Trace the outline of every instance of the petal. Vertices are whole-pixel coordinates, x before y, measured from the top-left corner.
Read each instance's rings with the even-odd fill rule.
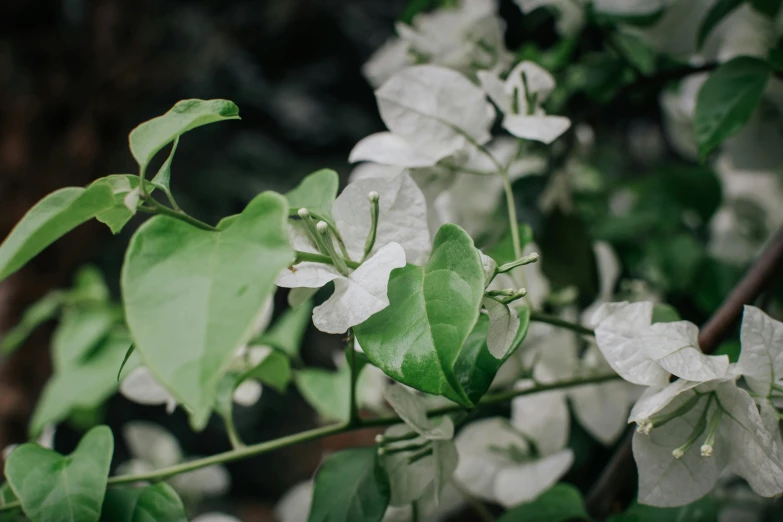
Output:
[[[489,285],[496,275],[498,266],[494,259],[486,255],[479,250],[479,253],[481,261],[485,276],[485,288]]]
[[[685,321],[657,323],[642,330],[635,339],[641,350],[646,356],[655,361],[666,371],[683,379],[694,381],[707,381],[725,377],[729,367],[729,361],[728,356],[711,356],[703,354],[698,345],[698,328],[692,323]]]
[[[618,381],[574,388],[568,393],[573,405],[574,413],[580,424],[597,440],[607,446],[613,444],[626,428],[629,409],[639,394],[640,388],[624,381]]]
[[[409,44],[401,39],[393,38],[386,41],[381,47],[377,49],[366,63],[362,66],[362,72],[366,79],[372,86],[377,88],[389,79],[396,72],[411,64],[412,58],[409,52]]]
[[[504,84],[497,74],[489,71],[478,71],[477,76],[482,88],[488,96],[501,112],[506,113],[510,113],[512,109],[511,96],[506,93]]]
[[[741,333],[741,351],[737,366],[737,371],[742,374],[751,390],[763,397],[770,396],[772,384],[783,376],[783,323],[776,321],[754,306],[745,305]]]
[[[674,410],[692,398],[694,394],[693,389],[701,383],[680,379],[666,385],[648,387],[633,407],[629,416],[628,423],[632,422],[641,423],[647,421],[649,418],[665,409]]]
[[[513,135],[522,138],[541,142],[545,144],[550,144],[564,133],[570,127],[571,123],[570,119],[560,116],[523,115],[507,114],[503,121],[503,127]]]
[[[371,227],[369,194],[372,190],[379,194],[379,213],[375,244],[373,254],[392,242],[397,243],[404,249],[406,257],[412,264],[421,264],[427,259],[431,246],[425,197],[415,182],[405,171],[396,176],[389,178],[373,178],[356,181],[348,185],[333,204],[333,216],[351,257],[357,260],[362,257],[366,240]]]
[[[489,130],[494,120],[494,112],[490,108],[483,91],[460,73],[447,68],[431,65],[421,65],[406,68],[394,75],[375,92],[381,116],[391,132],[416,143],[419,148],[432,151],[442,158],[462,148],[466,142],[464,135],[482,145],[491,139]]]
[[[234,391],[233,396],[233,402],[242,406],[247,407],[251,406],[257,403],[262,394],[263,388],[260,382],[253,379],[247,379],[240,384]]]
[[[603,241],[599,241],[593,244],[593,250],[595,255],[598,268],[600,288],[599,299],[605,301],[611,300],[614,294],[614,290],[622,271],[622,267],[616,254],[609,243]]]
[[[126,424],[123,428],[123,435],[131,455],[150,463],[157,469],[167,467],[181,462],[183,457],[179,443],[169,432],[157,424],[141,421],[134,421]]]
[[[653,428],[649,435],[634,433],[633,440],[633,452],[639,473],[638,499],[640,503],[660,507],[680,506],[695,501],[711,491],[728,462],[728,448],[721,444],[716,444],[711,457],[702,457],[700,453],[700,444],[699,440],[679,459],[674,458],[672,451],[682,445],[690,437],[704,410],[707,400],[706,395],[687,413],[657,428]],[[713,411],[717,407],[714,400],[710,407]]]
[[[542,392],[518,397],[512,401],[511,423],[513,427],[535,442],[541,455],[548,455],[560,450],[566,445],[568,439],[570,419],[566,398],[566,392],[555,389],[555,391]]]
[[[327,283],[341,277],[340,273],[333,266],[312,262],[303,262],[285,269],[280,273],[276,282],[277,286],[288,288],[295,288],[302,287],[318,289]]]
[[[408,168],[433,166],[441,159],[452,152],[451,147],[445,152],[420,148],[415,144],[400,136],[387,132],[380,132],[366,137],[356,144],[349,155],[349,162],[370,161],[385,165]]]
[[[614,371],[627,381],[635,384],[653,386],[665,384],[668,380],[669,374],[643,352],[636,338],[637,333],[650,325],[652,318],[652,302],[627,303],[608,303],[601,306],[593,317],[593,324],[598,323],[595,329],[596,342],[603,355]]]
[[[767,497],[778,495],[783,491],[783,449],[780,445],[779,427],[775,426],[773,431],[763,421],[753,400],[747,392],[737,387],[732,380],[719,386],[716,390],[717,397],[724,412],[721,424],[721,433],[723,440],[716,443],[716,449],[719,444],[725,444],[730,454],[729,468],[735,473],[746,479],[751,487],[757,494]]]
[[[138,367],[129,373],[119,386],[120,393],[129,400],[139,404],[152,405],[166,404],[172,397],[164,387],[157,383],[149,370],[145,367]]]
[[[573,452],[569,448],[544,458],[535,460],[518,466],[508,467],[500,471],[496,478],[495,493],[498,502],[506,508],[532,500],[555,484],[566,473],[573,463]]]
[[[387,293],[389,277],[393,269],[405,266],[405,253],[398,243],[389,243],[364,263],[346,278],[341,276],[335,279],[335,291],[328,300],[313,310],[313,322],[318,329],[327,333],[343,333],[349,328],[363,322],[389,305]]]
[[[170,479],[170,483],[178,492],[184,496],[200,497],[201,496],[218,496],[227,492],[230,486],[230,476],[225,467],[218,465],[213,465],[207,467],[188,472],[175,476]]]
[[[505,91],[507,96],[513,96],[514,92],[518,92],[520,104],[520,113],[524,113],[528,112],[525,94],[525,83],[521,77],[524,73],[528,90],[527,94],[531,96],[535,94],[537,106],[540,106],[549,96],[556,86],[554,77],[545,69],[533,62],[529,61],[523,61],[514,67],[509,74],[505,84]]]
[[[308,480],[300,483],[288,490],[278,502],[274,510],[276,518],[281,522],[302,522],[307,520],[311,506],[314,486],[312,480]]]
[[[448,440],[454,437],[454,426],[450,417],[444,416],[437,421],[427,418],[427,406],[423,399],[401,385],[395,384],[384,389],[384,397],[393,409],[409,427],[427,439],[434,440],[443,439]]]
[[[194,522],[243,522],[235,517],[226,514],[215,512],[211,512],[200,515],[191,520]]]
[[[487,339],[487,346],[491,354],[498,359],[502,359],[505,355],[513,342],[520,327],[520,319],[517,311],[508,306],[490,298],[484,298],[482,302],[489,315],[489,329]]]
[[[511,428],[506,420],[501,418],[490,418],[471,423],[461,430],[455,440],[459,455],[459,461],[455,476],[455,480],[470,493],[480,498],[495,502],[495,478],[502,468],[508,464],[508,460],[500,453],[491,451],[491,447],[504,448],[512,446],[528,447],[523,439]]]

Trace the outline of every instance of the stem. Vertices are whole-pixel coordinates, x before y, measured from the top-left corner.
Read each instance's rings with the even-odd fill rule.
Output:
[[[578,324],[572,323],[555,316],[539,312],[531,311],[530,318],[531,321],[541,322],[568,329],[580,334],[594,336],[595,332],[591,329]]]
[[[355,426],[360,423],[359,410],[357,400],[356,388],[358,377],[358,372],[356,366],[356,356],[353,341],[353,333],[351,329],[349,329],[346,348],[348,362],[350,370],[350,381],[349,414],[349,419],[348,424],[351,426]]]
[[[230,410],[223,418],[227,433],[233,449],[237,449],[247,447],[241,439],[237,431],[233,418],[233,414]]]
[[[152,208],[146,209],[158,214],[165,215],[182,221],[203,230],[212,231],[217,231],[218,229],[199,220],[183,212],[179,212],[163,205],[147,194],[142,193],[141,196],[145,203],[150,204]]]
[[[298,444],[330,436],[371,427],[386,426],[400,423],[401,419],[395,415],[373,419],[361,420],[358,424],[340,423],[318,428],[239,448],[215,455],[178,464],[170,467],[139,474],[109,477],[107,484],[113,486],[144,481],[156,482],[177,475],[213,465],[222,464],[248,458]],[[479,402],[478,406],[488,405],[508,401],[516,397],[540,392],[611,381],[620,377],[613,374],[596,377],[566,380],[537,386],[533,388],[518,390],[514,389],[487,395]],[[427,411],[429,417],[440,416],[451,413],[464,412],[464,408],[456,404]],[[19,501],[0,506],[0,513],[21,507]]]
[[[300,251],[295,251],[296,258],[294,264],[297,264],[303,262],[311,262],[334,265],[333,260],[328,256],[320,254]],[[347,266],[354,269],[358,268],[361,264],[348,259],[343,260]]]

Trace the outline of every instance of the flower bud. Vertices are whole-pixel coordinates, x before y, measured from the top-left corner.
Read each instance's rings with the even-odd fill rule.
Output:
[[[368,195],[368,198],[370,202],[374,203],[379,201],[379,193],[376,191],[370,191]]]
[[[297,212],[300,218],[304,219],[310,216],[310,215],[309,211],[305,208],[300,208]]]
[[[711,445],[705,444],[701,446],[700,451],[702,457],[708,457],[712,456],[713,450],[713,446]]]
[[[328,233],[329,228],[327,223],[323,221],[319,221],[316,225],[316,228],[319,234],[324,234]]]

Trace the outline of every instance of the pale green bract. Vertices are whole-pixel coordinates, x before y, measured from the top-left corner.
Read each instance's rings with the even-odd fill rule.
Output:
[[[122,273],[123,300],[133,339],[145,365],[176,399],[190,412],[192,425],[199,430],[206,424],[224,368],[239,346],[247,342],[255,322],[273,288],[276,274],[294,261],[285,228],[288,211],[284,197],[273,193],[263,193],[252,200],[239,217],[222,231],[205,231],[171,218],[162,216],[151,219],[140,228],[131,240]]]
[[[25,514],[33,522],[99,522],[113,450],[113,437],[110,429],[104,425],[91,429],[83,438],[73,453],[66,457],[32,443],[23,444],[12,452],[5,465],[5,474],[14,493],[21,502]]]

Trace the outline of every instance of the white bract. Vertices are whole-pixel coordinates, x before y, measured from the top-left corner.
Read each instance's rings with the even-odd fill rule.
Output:
[[[335,290],[331,297],[313,310],[313,322],[319,330],[329,333],[342,333],[352,326],[359,324],[388,306],[387,289],[391,270],[405,266],[406,260],[415,264],[424,262],[428,256],[430,239],[424,196],[408,174],[403,171],[395,176],[383,178],[365,178],[351,183],[335,201],[332,208],[336,229],[351,260],[358,262],[362,259],[366,240],[371,227],[369,192],[378,193],[378,221],[374,246],[370,257],[346,276],[333,266],[312,262],[299,263],[283,271],[276,282],[280,287],[317,289],[329,282],[334,281]],[[289,227],[293,247],[300,251],[316,253],[318,249],[298,222]],[[332,241],[331,231],[325,237],[325,241]]]
[[[357,143],[350,155],[349,162],[370,161],[382,164],[406,167],[426,167],[435,165],[438,161],[466,148],[470,144],[482,145],[490,140],[489,130],[494,118],[493,113],[482,91],[461,74],[453,70],[433,65],[420,65],[404,69],[390,78],[376,92],[380,114],[389,131],[373,134]]]
[[[398,37],[387,41],[370,59],[363,67],[363,74],[373,86],[379,86],[395,73],[406,66],[424,62],[451,68],[466,74],[483,69],[495,69],[505,67],[511,59],[511,54],[504,48],[504,23],[497,15],[497,0],[461,0],[454,6],[444,7],[431,12],[416,14],[410,26],[400,22],[396,27]]]
[[[741,352],[736,368],[738,373],[742,374],[750,389],[762,398],[769,398],[774,391],[781,393],[781,381],[783,377],[783,323],[776,321],[754,306],[745,305],[741,333]]]
[[[180,445],[170,433],[158,425],[147,422],[138,421],[126,424],[123,428],[123,435],[132,458],[118,466],[118,472],[122,474],[136,474],[147,473],[181,463],[185,461]],[[219,465],[213,465],[173,476],[167,482],[183,496],[196,499],[205,496],[217,496],[227,492],[230,485],[230,477],[226,469]]]
[[[704,381],[722,378],[727,372],[729,365],[728,356],[709,356],[702,353],[698,345],[698,328],[691,323],[684,321],[651,324],[653,304],[648,302],[630,303],[606,303],[598,309],[593,318],[597,345],[612,368],[624,379],[635,384],[650,386],[665,384],[671,375],[694,381]]]
[[[569,425],[569,418],[565,392],[551,391],[517,398],[513,401],[511,422],[501,418],[491,418],[471,423],[460,432],[456,439],[460,461],[454,479],[468,492],[480,498],[508,507],[532,500],[557,482],[569,469],[573,461],[573,453],[566,447]],[[520,383],[523,388],[533,384],[529,381]]]
[[[445,415],[437,421],[427,418],[427,404],[418,396],[401,385],[395,384],[385,388],[383,396],[392,408],[406,424],[418,434],[429,440],[451,440],[454,435],[454,425],[450,418]]]
[[[783,456],[777,423],[765,422],[749,394],[735,385],[735,372],[730,372],[725,378],[704,383],[693,382],[682,379],[661,387],[651,387],[633,408],[629,422],[637,422],[638,428],[633,440],[633,452],[639,471],[639,499],[641,503],[662,507],[683,505],[696,500],[712,490],[725,469],[746,479],[754,491],[763,496],[774,496],[783,491]]]
[[[214,512],[210,512],[198,516],[194,518],[191,522],[242,522],[241,520],[233,516],[222,513]]]
[[[555,81],[550,73],[533,62],[523,61],[513,68],[504,83],[496,74],[480,71],[478,77],[484,90],[503,114],[503,127],[513,135],[520,138],[539,141],[549,145],[569,128],[571,123],[569,119],[561,116],[547,116],[541,106],[555,87]]]

